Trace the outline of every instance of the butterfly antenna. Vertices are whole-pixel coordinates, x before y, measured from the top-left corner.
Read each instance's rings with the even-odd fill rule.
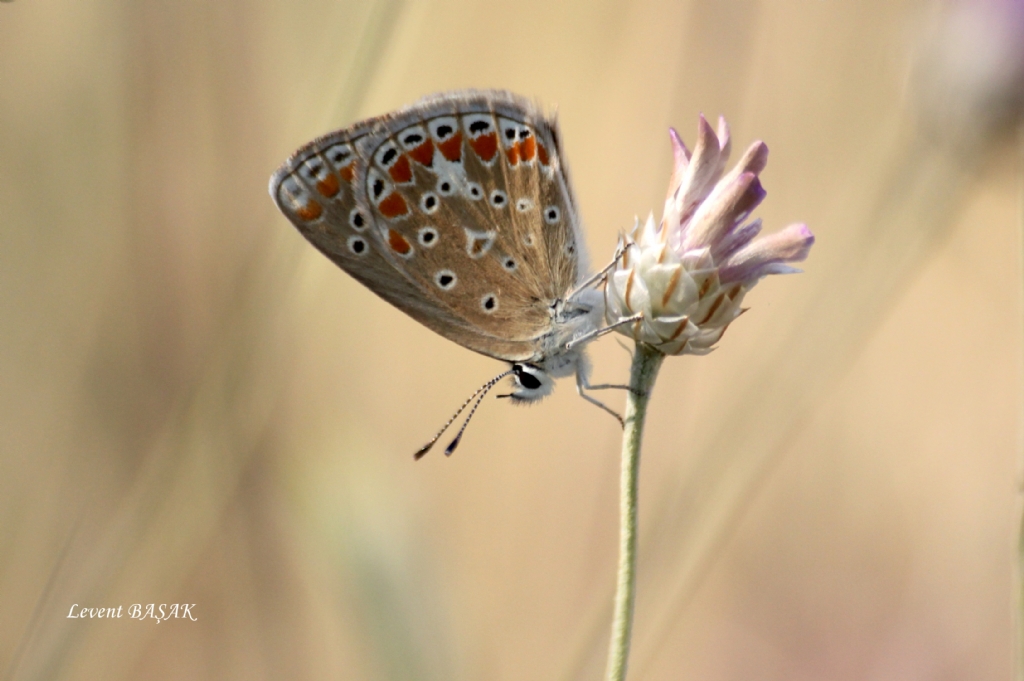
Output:
[[[469,421],[480,407],[480,403],[487,394],[487,390],[494,387],[498,383],[498,379],[493,380],[495,381],[490,381],[486,388],[483,389],[483,393],[477,399],[475,404],[469,413],[455,437],[444,449],[444,457],[451,457],[462,438],[462,434],[467,431],[465,427],[469,425]],[[504,378],[503,376],[498,378]]]
[[[446,455],[450,455],[457,445],[467,424],[488,391],[501,380],[512,373],[510,369],[489,380],[472,394],[457,410],[438,432],[422,447],[414,455],[414,459],[418,460],[423,457],[466,408],[475,400],[477,401],[455,439],[446,449]]]

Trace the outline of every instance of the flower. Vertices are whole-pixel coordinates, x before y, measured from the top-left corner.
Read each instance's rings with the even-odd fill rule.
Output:
[[[976,147],[978,140],[1012,131],[1024,115],[1024,3],[1020,0],[947,0],[929,7],[932,11],[921,32],[909,84],[921,111],[926,129],[940,141]]]
[[[722,176],[730,151],[729,129],[720,117],[717,136],[701,115],[696,146],[692,155],[673,128],[670,132],[675,161],[661,223],[656,227],[652,215],[641,228],[639,219],[630,234],[620,238],[621,257],[607,277],[604,290],[606,319],[612,325],[640,313],[641,318],[620,326],[617,330],[666,354],[708,354],[731,322],[746,310],[740,306],[747,291],[766,275],[799,272],[787,263],[805,260],[815,239],[804,224],[794,224],[774,234],[759,237],[761,219],[745,221],[766,195],[757,176],[767,163],[768,148],[761,140],[752,144],[735,167]]]

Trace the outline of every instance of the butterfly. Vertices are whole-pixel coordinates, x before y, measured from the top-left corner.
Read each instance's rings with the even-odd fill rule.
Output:
[[[271,177],[269,191],[279,209],[317,249],[374,293],[429,328],[471,350],[510,363],[510,368],[481,386],[416,456],[421,458],[470,403],[477,400],[446,453],[450,455],[485,394],[505,376],[513,377],[512,402],[534,402],[551,393],[555,379],[575,374],[578,392],[586,399],[622,419],[585,390],[619,386],[590,386],[588,380],[589,365],[582,346],[614,327],[602,327],[605,307],[602,293],[595,288],[610,267],[588,277],[579,214],[564,161],[557,122],[524,97],[497,90],[465,90],[429,96],[405,108],[323,136],[301,147]]]

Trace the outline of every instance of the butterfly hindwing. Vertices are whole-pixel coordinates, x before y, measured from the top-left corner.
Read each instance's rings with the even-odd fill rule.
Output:
[[[398,113],[390,126],[394,131],[386,140],[366,140],[365,154],[373,159],[365,188],[397,267],[442,300],[458,316],[482,331],[516,339],[535,339],[549,329],[553,302],[564,296],[576,281],[579,270],[576,252],[576,213],[560,168],[555,126],[524,100],[507,95],[452,95],[418,105],[404,116]]]

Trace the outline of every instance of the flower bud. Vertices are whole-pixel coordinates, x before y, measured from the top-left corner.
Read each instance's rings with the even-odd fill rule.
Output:
[[[697,143],[692,155],[674,130],[670,130],[675,161],[662,221],[658,226],[650,215],[642,227],[638,220],[630,234],[620,238],[621,258],[608,276],[604,289],[606,317],[609,324],[640,313],[642,318],[618,328],[620,332],[668,354],[705,354],[711,351],[730,323],[744,311],[740,304],[748,291],[765,275],[798,272],[786,263],[804,261],[815,239],[804,224],[794,224],[774,234],[760,237],[761,220],[746,220],[766,195],[757,176],[767,163],[767,146],[761,141],[751,145],[735,168],[723,175],[730,148],[729,131],[724,119],[720,119],[717,136],[701,115]]]

